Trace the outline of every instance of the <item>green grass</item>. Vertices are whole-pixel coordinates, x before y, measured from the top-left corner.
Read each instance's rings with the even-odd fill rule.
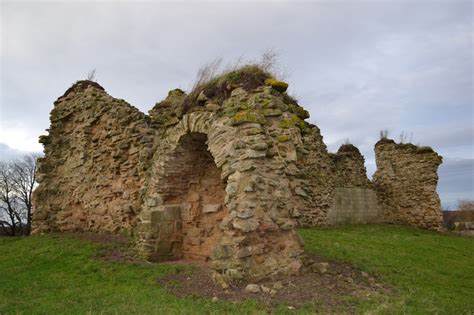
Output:
[[[266,313],[266,310],[253,301],[234,303],[221,301],[214,303],[209,300],[196,298],[178,298],[167,293],[156,282],[156,278],[167,273],[182,271],[179,267],[167,264],[145,265],[102,261],[93,258],[101,249],[99,245],[84,241],[56,235],[43,235],[26,238],[0,238],[0,314],[169,314]],[[307,251],[320,253],[328,258],[352,262],[361,269],[378,275],[381,280],[396,288],[391,296],[382,298],[377,304],[359,304],[361,312],[423,314],[432,313],[453,314],[472,313],[474,309],[474,239],[470,238],[437,234],[412,228],[382,225],[378,226],[358,226],[329,229],[305,229],[300,232],[306,242]],[[275,311],[282,314],[286,309],[282,307]],[[315,307],[309,306],[303,309],[308,312]]]
[[[305,247],[308,252],[316,252],[328,258],[350,262],[362,270],[378,275],[381,280],[392,285],[395,289],[396,293],[378,305],[368,305],[382,313],[427,314],[474,314],[474,238],[440,234],[409,227],[382,225],[350,226],[328,229],[304,229],[299,231],[306,243]]]
[[[189,298],[177,298],[168,294],[156,284],[156,278],[166,273],[175,272],[177,267],[172,265],[143,265],[101,261],[93,258],[99,248],[92,243],[54,235],[44,235],[25,238],[0,238],[0,314],[8,313],[37,314],[156,314],[233,313],[240,311],[250,313],[258,310],[256,303],[251,301],[238,304],[221,302],[213,303],[209,300]]]

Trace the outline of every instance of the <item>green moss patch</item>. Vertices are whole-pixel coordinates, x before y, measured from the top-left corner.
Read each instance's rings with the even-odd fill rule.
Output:
[[[279,109],[263,109],[262,112],[263,115],[266,116],[278,116],[282,115],[282,111]]]
[[[284,118],[280,121],[279,126],[280,128],[284,128],[285,129],[297,127],[301,129],[301,130],[305,129],[305,124],[303,120],[296,115],[294,114],[293,114],[288,118]]]
[[[231,119],[231,125],[237,125],[245,123],[254,123],[265,124],[265,119],[259,112],[251,110],[247,110],[243,111],[240,111],[235,114]]]
[[[289,135],[283,134],[278,136],[277,137],[278,142],[286,142],[290,140],[290,139]]]
[[[185,94],[186,93],[182,90],[178,88],[171,90],[168,92],[168,97],[177,96],[184,96]]]
[[[271,86],[271,87],[277,91],[282,93],[286,91],[288,88],[288,83],[270,78],[265,80],[265,85]]]
[[[288,106],[288,110],[293,113],[295,114],[302,119],[306,119],[310,117],[309,112],[302,107],[298,105],[294,104],[289,104]]]

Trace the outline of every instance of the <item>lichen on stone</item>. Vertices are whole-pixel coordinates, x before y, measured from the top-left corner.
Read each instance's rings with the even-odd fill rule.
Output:
[[[171,90],[168,92],[168,97],[169,97],[178,96],[176,97],[184,96],[185,94],[185,93],[182,89],[178,88]]]
[[[300,129],[305,129],[305,124],[303,120],[296,115],[294,114],[290,115],[292,116],[286,118],[282,118],[279,124],[279,127],[285,129],[287,129],[297,127]]]
[[[293,104],[289,104],[288,106],[288,110],[291,112],[295,114],[302,119],[306,119],[310,117],[309,112],[302,107],[298,105]]]
[[[274,79],[273,79],[270,78],[265,80],[265,84],[269,86],[270,86],[277,91],[282,93],[286,91],[288,88],[288,83]]]
[[[283,134],[278,136],[277,137],[278,142],[286,142],[290,140],[290,139],[289,135]]]
[[[263,109],[262,112],[263,115],[266,116],[278,116],[282,115],[282,111],[279,109]]]
[[[265,124],[265,118],[258,111],[250,110],[243,110],[245,111],[240,111],[236,113],[232,116],[230,124],[234,126],[235,125],[237,125],[245,123],[254,123]]]

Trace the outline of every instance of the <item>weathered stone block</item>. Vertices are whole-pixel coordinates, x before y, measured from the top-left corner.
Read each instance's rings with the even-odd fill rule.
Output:
[[[222,205],[220,204],[207,204],[203,205],[203,213],[212,213],[217,212],[221,209]]]

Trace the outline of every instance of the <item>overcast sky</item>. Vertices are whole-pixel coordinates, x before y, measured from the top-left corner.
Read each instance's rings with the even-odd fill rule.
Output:
[[[474,198],[473,29],[473,1],[438,1],[375,1],[237,2],[156,2],[121,1],[71,2],[1,1],[1,67],[0,158],[6,159],[24,151],[42,151],[38,136],[45,133],[53,103],[74,81],[85,78],[91,69],[96,69],[96,79],[112,96],[125,99],[145,113],[171,89],[179,87],[189,91],[199,66],[221,57],[229,63],[239,58],[254,59],[267,49],[278,51],[281,69],[290,85],[290,91],[311,114],[310,121],[318,125],[330,150],[335,152],[346,139],[360,148],[365,158],[370,177],[375,169],[373,146],[381,129],[388,129],[391,137],[397,140],[402,132],[412,136],[412,143],[431,146],[445,158],[441,167],[439,192],[444,206],[453,208],[458,198]]]

